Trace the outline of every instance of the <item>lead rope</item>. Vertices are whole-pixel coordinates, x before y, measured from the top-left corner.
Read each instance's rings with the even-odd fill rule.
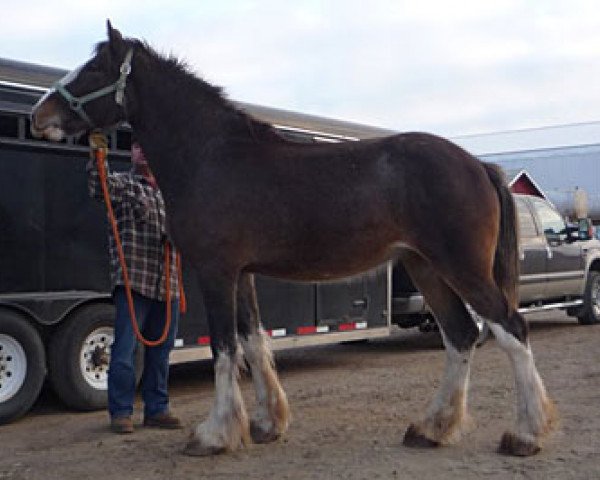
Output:
[[[170,242],[165,241],[165,279],[166,301],[166,319],[164,329],[161,336],[156,340],[148,340],[141,334],[136,318],[127,266],[114,212],[110,198],[107,181],[107,173],[105,164],[108,143],[105,135],[99,132],[94,132],[89,135],[89,142],[99,174],[103,196],[107,209],[109,221],[111,226],[123,275],[125,289],[132,326],[137,340],[147,347],[159,346],[166,341],[172,320],[170,277],[170,259],[171,255]],[[176,258],[180,291],[180,308],[183,314],[186,309],[186,301],[182,283],[181,259],[178,253]]]

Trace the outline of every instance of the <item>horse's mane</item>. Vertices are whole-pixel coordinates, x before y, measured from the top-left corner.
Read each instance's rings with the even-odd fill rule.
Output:
[[[289,142],[272,125],[256,119],[239,108],[229,100],[221,87],[209,83],[199,77],[185,60],[180,59],[171,53],[167,55],[159,53],[145,41],[129,38],[124,40],[137,51],[142,51],[147,58],[149,63],[158,68],[159,74],[174,78],[181,95],[190,98],[201,96],[203,102],[220,107],[220,114],[228,117],[226,122],[231,128],[242,136],[249,135],[249,139],[255,142]],[[107,41],[96,44],[96,53],[101,52]]]

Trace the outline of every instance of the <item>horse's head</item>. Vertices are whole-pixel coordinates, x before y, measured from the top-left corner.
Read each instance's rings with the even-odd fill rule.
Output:
[[[31,116],[31,130],[35,137],[45,137],[50,140],[59,141],[66,135],[76,135],[91,129],[111,126],[126,119],[126,111],[130,108],[131,98],[126,99],[127,79],[130,72],[134,43],[123,38],[118,30],[114,29],[108,20],[108,41],[98,44],[93,58],[58,81],[39,101],[33,108]]]

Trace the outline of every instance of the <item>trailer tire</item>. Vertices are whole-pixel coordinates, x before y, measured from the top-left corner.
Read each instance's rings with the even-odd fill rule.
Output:
[[[12,311],[2,310],[0,315],[0,424],[8,423],[24,415],[31,407],[37,399],[43,384],[46,373],[46,362],[44,345],[38,332],[26,317]]]
[[[49,347],[49,356],[48,363],[50,383],[56,393],[67,406],[79,410],[88,411],[106,408],[108,402],[107,393],[108,368],[110,359],[110,349],[114,336],[114,325],[115,310],[112,304],[98,303],[85,306],[70,315],[55,333]],[[139,343],[136,352],[136,386],[140,382],[143,371],[144,348]]]
[[[584,304],[580,315],[578,315],[578,320],[580,324],[589,325],[600,323],[600,272],[591,270],[589,272],[584,294]]]
[[[49,379],[52,387],[60,398],[67,406],[80,410],[93,410],[105,408],[107,404],[107,377],[110,349],[113,339],[114,308],[109,304],[92,304],[83,307],[71,314],[67,318],[54,333],[50,342],[48,354]]]

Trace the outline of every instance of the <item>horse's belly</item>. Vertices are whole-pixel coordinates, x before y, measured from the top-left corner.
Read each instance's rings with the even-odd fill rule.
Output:
[[[373,269],[389,260],[396,250],[393,244],[378,248],[363,249],[353,252],[346,252],[338,250],[325,251],[319,254],[313,252],[309,255],[291,255],[287,258],[280,258],[271,262],[260,263],[249,267],[249,271],[283,279],[302,281],[325,281],[354,276]]]

